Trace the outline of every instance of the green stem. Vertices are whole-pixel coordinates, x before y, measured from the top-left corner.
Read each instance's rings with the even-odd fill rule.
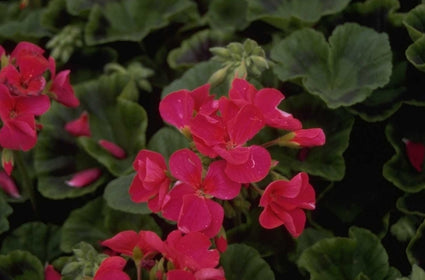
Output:
[[[21,186],[23,190],[27,193],[28,193],[31,204],[35,215],[37,215],[37,205],[33,185],[29,176],[27,166],[23,158],[22,151],[15,151],[14,154],[14,161],[18,170],[19,170],[21,177]]]
[[[252,186],[255,191],[257,191],[261,196],[264,192],[265,191],[261,189],[254,183],[249,184]]]

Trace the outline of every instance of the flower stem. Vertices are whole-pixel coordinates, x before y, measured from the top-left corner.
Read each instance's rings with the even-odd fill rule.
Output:
[[[257,191],[261,196],[264,192],[265,191],[261,189],[254,183],[249,184],[252,186],[255,191]]]
[[[28,173],[28,169],[23,157],[22,151],[15,151],[14,155],[14,159],[16,166],[20,173],[21,177],[21,186],[24,191],[28,194],[34,214],[37,215],[37,206],[34,189],[30,177]]]

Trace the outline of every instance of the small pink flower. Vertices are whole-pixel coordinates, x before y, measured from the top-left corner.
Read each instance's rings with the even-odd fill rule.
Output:
[[[15,183],[13,179],[3,171],[0,171],[0,188],[3,189],[4,192],[14,198],[20,198],[21,196]]]
[[[164,157],[159,153],[147,150],[141,150],[136,157],[133,163],[133,168],[137,173],[132,182],[129,189],[129,192],[131,200],[138,203],[141,202],[148,202],[148,207],[154,212],[160,211],[166,194],[169,188],[170,180],[167,175],[167,166]]]
[[[78,188],[84,187],[92,183],[97,180],[100,176],[102,171],[98,168],[92,168],[90,169],[86,169],[78,172],[74,174],[70,180],[65,182],[68,186]]]
[[[78,137],[81,136],[86,136],[90,137],[91,133],[89,125],[89,116],[88,114],[85,110],[78,118],[69,122],[65,124],[65,130],[74,136]]]
[[[137,248],[142,255],[140,261],[146,259],[151,259],[157,254],[164,250],[164,243],[155,232],[149,231],[143,231],[143,230],[138,233],[130,230],[120,232],[113,237],[109,239],[105,240],[100,244],[103,246],[108,247],[114,251],[134,258],[135,249]]]
[[[93,280],[129,280],[131,279],[123,270],[126,264],[126,260],[124,258],[117,256],[113,256],[107,258],[103,260],[94,276]]]
[[[270,229],[275,228],[281,225],[285,226],[291,235],[298,237],[302,232],[305,226],[306,216],[302,209],[306,209],[311,210],[315,209],[315,192],[313,188],[309,183],[308,173],[300,172],[289,181],[283,180],[278,180],[271,183],[267,186],[260,200],[259,205],[264,208],[259,218],[260,225],[265,228]]]
[[[53,266],[51,265],[47,265],[45,268],[44,272],[45,280],[60,280],[61,278],[61,274],[55,270]]]
[[[413,142],[407,139],[403,139],[404,144],[405,142],[406,148],[406,152],[409,160],[411,164],[418,172],[422,172],[422,168],[425,157],[425,145],[421,143],[417,142]]]
[[[98,143],[101,147],[107,151],[113,156],[118,159],[123,159],[127,156],[125,151],[121,147],[114,143],[110,141],[103,139],[102,139],[98,141]]]

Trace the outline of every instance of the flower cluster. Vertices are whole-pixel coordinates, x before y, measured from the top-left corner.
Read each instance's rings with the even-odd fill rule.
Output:
[[[160,103],[159,110],[164,121],[175,126],[193,142],[193,150],[185,148],[174,152],[170,157],[168,164],[161,154],[147,150],[141,150],[134,161],[133,166],[137,173],[132,182],[129,191],[131,198],[134,202],[147,202],[150,209],[155,213],[161,212],[162,216],[177,223],[178,229],[184,233],[200,232],[211,238],[215,237],[223,226],[224,210],[219,200],[230,200],[239,195],[242,185],[253,184],[262,180],[268,175],[274,163],[266,147],[276,145],[295,147],[310,147],[324,145],[325,135],[320,128],[303,129],[301,122],[290,114],[279,109],[278,106],[285,96],[279,91],[271,88],[258,89],[244,79],[234,79],[228,96],[215,99],[209,92],[209,85],[204,85],[192,91],[180,90],[167,95]],[[315,209],[315,191],[309,183],[308,175],[304,172],[298,174],[291,181],[279,180],[269,184],[264,191],[259,205],[265,208],[260,217],[260,224],[266,228],[273,228],[283,224],[295,238],[302,233],[306,219],[303,209]],[[289,133],[263,145],[249,145],[249,141],[266,126],[280,129]]]
[[[0,46],[1,69],[0,70],[0,148],[2,151],[2,165],[6,173],[2,175],[2,182],[0,186],[4,191],[13,197],[18,198],[20,195],[12,179],[7,176],[11,175],[13,168],[13,150],[28,151],[34,147],[37,141],[37,130],[41,129],[41,125],[36,122],[37,117],[45,113],[50,107],[50,99],[53,99],[62,104],[68,107],[75,107],[79,106],[79,101],[76,97],[69,80],[70,70],[66,70],[56,73],[56,67],[55,60],[51,57],[48,58],[44,57],[44,50],[36,45],[28,42],[19,42],[10,54],[7,54],[4,48]]]
[[[146,269],[150,270],[152,276],[150,279],[187,280],[220,280],[224,279],[224,271],[220,268],[216,268],[219,263],[219,253],[217,249],[210,249],[211,242],[207,236],[199,232],[192,232],[185,235],[177,229],[169,233],[165,241],[162,241],[158,235],[151,231],[141,231],[138,233],[130,230],[118,233],[113,237],[102,242],[101,244],[119,254],[132,258],[136,266],[138,275],[140,275],[142,269]],[[130,279],[123,269],[126,264],[126,260],[119,256],[112,256],[105,259],[101,264],[94,277],[94,280],[103,280],[107,279],[124,280]]]

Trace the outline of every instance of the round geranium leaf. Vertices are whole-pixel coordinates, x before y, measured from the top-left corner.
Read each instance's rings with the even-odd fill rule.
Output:
[[[425,253],[423,249],[425,245],[425,222],[424,220],[417,230],[414,237],[411,239],[406,249],[407,256],[410,263],[413,264],[417,264],[422,262],[422,261],[425,257]]]
[[[44,269],[39,259],[30,253],[26,251],[16,250],[11,252],[6,255],[0,255],[0,275],[1,279],[10,280],[26,280],[30,279],[35,280],[44,280]]]
[[[425,33],[425,22],[424,18],[425,14],[425,4],[420,4],[422,5],[418,5],[414,8],[409,11],[403,21],[403,23],[405,26],[412,40],[415,41],[421,38]]]
[[[406,56],[409,62],[410,62],[419,70],[423,72],[425,72],[425,65],[424,61],[425,59],[425,35],[417,40],[406,49]]]
[[[337,181],[342,179],[345,173],[345,162],[343,156],[344,151],[348,148],[351,129],[354,123],[354,118],[343,109],[332,110],[328,109],[322,101],[307,94],[303,94],[283,100],[281,109],[292,114],[302,122],[304,128],[319,128],[323,129],[326,139],[325,145],[302,150],[283,147],[274,147],[270,148],[272,158],[280,161],[276,169],[282,169],[284,175],[288,170],[303,171],[313,175],[320,176],[332,181]]]
[[[316,0],[301,0],[297,1],[283,0],[276,1],[272,0],[260,1],[262,0],[248,0],[248,21],[262,20],[279,28],[285,29],[292,24],[308,23],[311,24],[318,21],[322,16],[336,13],[344,9],[350,1],[346,0],[328,0],[324,1]]]
[[[246,279],[257,280],[268,279],[272,280],[276,278],[275,277],[273,272],[265,260],[261,258],[260,254],[253,248],[247,245],[243,244],[231,244],[224,253],[220,256],[220,262],[225,272],[226,280],[233,280]]]
[[[173,17],[179,14],[185,13],[189,13],[196,16],[196,5],[192,2],[188,0],[168,0],[162,1],[148,0],[144,1],[134,0],[125,0],[123,1],[102,1],[101,5],[94,3],[91,7],[88,21],[85,28],[85,39],[88,45],[96,45],[109,42],[122,41],[132,41],[139,42],[152,31],[168,25]],[[77,1],[80,5],[73,10],[84,9],[84,1]]]
[[[277,62],[273,69],[277,76],[283,81],[301,77],[303,85],[310,93],[320,96],[330,108],[336,108],[342,106],[350,106],[363,101],[372,94],[373,90],[383,86],[389,82],[392,69],[392,55],[388,37],[385,33],[378,33],[372,29],[353,23],[346,23],[337,27],[329,38],[329,44],[321,33],[312,29],[302,29],[293,33],[278,43],[274,45],[271,51],[271,58]],[[312,44],[316,48],[311,48]]]
[[[425,190],[415,193],[406,193],[401,197],[397,200],[397,208],[401,211],[407,214],[411,214],[416,215],[423,217],[425,217],[425,206],[423,202],[425,198]]]
[[[134,177],[134,173],[129,175],[119,177],[108,183],[105,189],[104,197],[109,207],[113,208],[113,209],[135,214],[147,214],[151,213],[146,203],[136,203],[131,200],[129,193],[129,188],[132,181]]]
[[[55,225],[49,225],[39,222],[31,222],[22,225],[9,234],[3,241],[1,249],[3,255],[15,250],[26,250],[37,257],[45,263],[52,261],[63,253],[59,249],[60,236],[61,232],[59,227]]]
[[[311,280],[328,279],[367,279],[382,280],[393,273],[393,269],[389,266],[387,254],[379,239],[371,232],[363,228],[352,227],[349,231],[349,238],[338,237],[326,238],[319,241],[304,251],[298,261],[299,267],[309,271]]]
[[[247,1],[233,1],[219,0],[210,2],[207,13],[207,18],[210,25],[213,29],[217,29],[226,32],[233,32],[236,30],[242,30],[247,27],[249,23],[246,17],[247,13]]]
[[[425,146],[425,126],[413,121],[425,118],[425,112],[424,107],[405,106],[400,109],[389,124],[386,127],[385,132],[388,140],[395,150],[395,154],[384,164],[383,171],[384,177],[399,188],[407,192],[418,192],[425,189],[425,172],[421,172],[417,170],[409,159],[407,149],[406,141],[411,141],[417,143],[421,143]]]
[[[131,214],[111,209],[101,197],[89,202],[81,208],[73,210],[63,225],[62,230],[62,235],[60,247],[65,252],[70,252],[75,245],[81,241],[85,241],[100,250],[100,246],[99,242],[104,240],[110,238],[117,233],[124,230],[151,230],[160,234],[161,230],[152,217],[148,215]]]
[[[171,154],[180,149],[189,148],[189,142],[186,137],[176,129],[169,127],[163,127],[154,134],[150,140],[147,146],[149,150],[152,150],[157,152],[164,156],[167,162]]]

